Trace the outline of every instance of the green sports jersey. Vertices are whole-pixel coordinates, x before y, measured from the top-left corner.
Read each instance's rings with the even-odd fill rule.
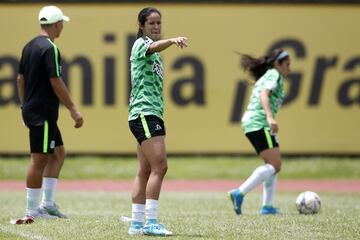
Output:
[[[284,99],[284,80],[283,76],[279,74],[277,70],[273,68],[268,70],[255,84],[252,91],[247,109],[242,118],[242,127],[245,133],[259,130],[263,128],[269,128],[269,126],[266,118],[266,114],[262,107],[260,98],[260,94],[263,89],[267,89],[271,90],[270,101],[270,108],[274,118]]]
[[[128,119],[129,121],[137,118],[140,114],[149,115],[154,115],[162,119],[163,117],[163,70],[162,61],[159,53],[145,54],[153,40],[147,37],[136,39],[132,48],[130,60],[131,62],[131,82],[132,86],[129,107],[129,115]]]

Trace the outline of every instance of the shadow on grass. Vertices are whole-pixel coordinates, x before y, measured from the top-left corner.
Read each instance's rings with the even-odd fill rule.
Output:
[[[202,238],[206,239],[204,238],[208,239],[210,237],[206,235],[196,234],[175,234],[171,237],[177,238],[175,237],[181,237],[181,239],[197,238]]]

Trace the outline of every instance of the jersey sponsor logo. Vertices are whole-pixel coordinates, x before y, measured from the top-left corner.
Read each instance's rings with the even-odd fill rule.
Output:
[[[161,65],[156,63],[154,63],[153,66],[152,71],[156,73],[156,74],[160,76],[161,79],[163,79],[163,69]]]

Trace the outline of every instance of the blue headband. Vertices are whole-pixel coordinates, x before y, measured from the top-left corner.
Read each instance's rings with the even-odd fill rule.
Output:
[[[288,52],[284,51],[282,51],[276,59],[275,61],[277,61],[285,58],[289,56]]]

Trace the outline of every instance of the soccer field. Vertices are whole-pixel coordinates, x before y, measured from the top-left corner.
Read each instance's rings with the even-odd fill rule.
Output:
[[[162,192],[159,220],[176,235],[170,239],[360,239],[360,202],[360,193],[319,193],[322,200],[322,207],[320,213],[316,215],[298,215],[294,203],[298,193],[279,192],[276,197],[276,204],[284,214],[277,216],[260,216],[258,212],[261,204],[261,192],[255,191],[246,196],[243,208],[244,215],[238,217],[233,213],[232,206],[225,192]],[[1,191],[0,196],[0,239],[14,240],[19,239],[74,239],[78,240],[93,239],[132,239],[127,235],[128,223],[119,221],[120,216],[130,214],[130,193],[100,192],[81,192],[59,191],[57,197],[63,211],[68,214],[69,219],[47,220],[38,220],[35,224],[27,225],[13,225],[9,223],[10,218],[22,217],[25,203],[24,191]],[[148,239],[148,237],[140,236],[140,238]]]
[[[282,172],[279,177],[279,190],[276,195],[275,204],[284,213],[280,216],[259,216],[259,211],[262,200],[262,193],[257,190],[247,195],[243,207],[244,216],[239,217],[234,214],[231,203],[226,194],[228,187],[211,192],[203,190],[195,192],[194,184],[185,190],[175,192],[169,188],[161,194],[159,220],[176,235],[170,239],[322,239],[360,239],[360,191],[350,193],[345,189],[339,189],[333,184],[333,190],[318,190],[323,204],[319,214],[311,216],[298,215],[295,206],[295,200],[300,190],[281,188],[281,183],[293,180],[304,180],[325,181],[329,180],[348,181],[356,184],[360,176],[360,159],[312,158],[297,159],[284,159]],[[35,239],[40,240],[74,239],[78,240],[99,239],[131,239],[127,234],[129,224],[118,220],[123,215],[130,216],[131,206],[130,189],[105,191],[101,188],[91,190],[84,187],[74,189],[60,188],[57,194],[57,201],[63,211],[68,215],[69,219],[38,221],[30,225],[11,225],[9,219],[22,217],[25,207],[25,199],[24,180],[29,162],[27,158],[0,159],[0,180],[5,181],[14,181],[21,184],[16,187],[0,189],[0,239]],[[262,162],[257,158],[234,158],[221,157],[217,158],[169,158],[170,169],[165,180],[164,188],[173,180],[204,180],[209,185],[214,185],[214,181],[235,180],[236,186],[247,177]],[[82,157],[84,158],[68,158],[62,171],[60,185],[66,181],[91,180],[100,183],[107,180],[119,184],[132,181],[137,165],[136,159],[102,158]],[[315,190],[306,185],[309,189],[302,190]],[[150,239],[147,237],[138,237],[142,239]],[[341,194],[338,190],[345,190]]]

